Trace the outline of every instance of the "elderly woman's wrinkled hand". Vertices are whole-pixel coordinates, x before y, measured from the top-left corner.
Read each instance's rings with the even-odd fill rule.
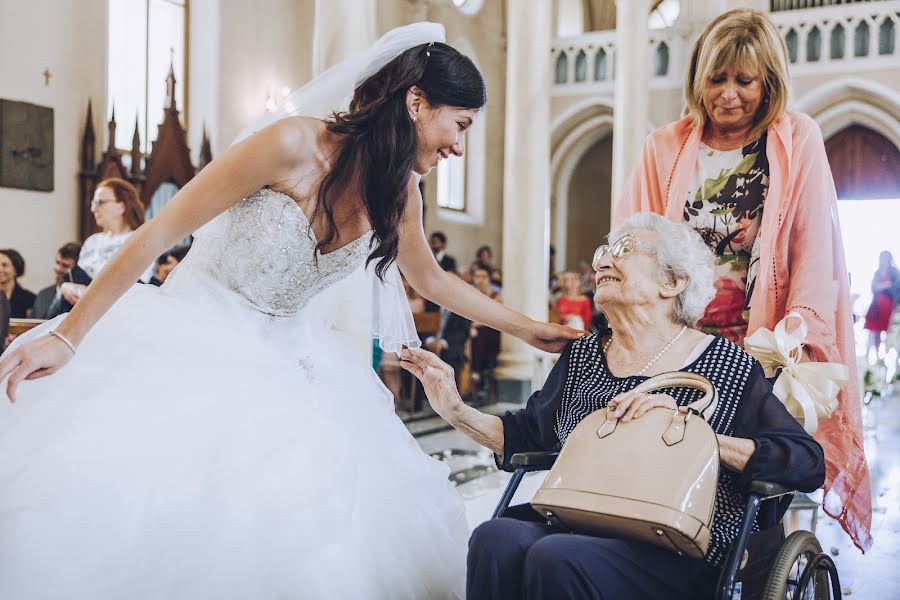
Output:
[[[673,410],[677,410],[677,405],[673,397],[667,394],[661,393],[648,393],[626,392],[618,396],[611,401],[608,406],[608,410],[612,411],[614,416],[623,422],[628,422],[634,419],[638,419],[652,409],[657,407],[668,408]]]
[[[425,350],[412,348],[406,348],[400,351],[401,366],[420,380],[430,404],[437,414],[448,420],[462,404],[457,387],[453,368],[433,353]]]

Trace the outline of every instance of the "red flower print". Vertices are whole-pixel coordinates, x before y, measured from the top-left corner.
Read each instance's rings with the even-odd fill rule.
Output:
[[[720,277],[715,283],[716,294],[711,302],[707,307],[701,322],[703,326],[724,327],[743,323],[743,310],[746,299],[746,290],[733,279],[726,277]]]

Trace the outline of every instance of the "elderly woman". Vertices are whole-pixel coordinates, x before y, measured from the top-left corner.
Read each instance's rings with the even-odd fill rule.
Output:
[[[421,379],[433,408],[452,425],[495,453],[499,467],[510,469],[510,457],[517,452],[557,450],[583,418],[615,401],[615,414],[625,422],[642,417],[650,408],[684,406],[697,398],[697,391],[671,388],[668,393],[634,394],[629,391],[651,375],[680,370],[704,375],[717,387],[720,401],[710,422],[719,439],[721,462],[711,543],[705,560],[690,559],[641,542],[573,534],[535,520],[501,518],[484,523],[476,529],[469,544],[467,598],[637,598],[696,599],[710,596],[730,543],[736,536],[742,519],[745,487],[753,479],[763,479],[810,492],[824,482],[825,468],[822,448],[805,432],[774,395],[759,363],[726,338],[703,333],[694,327],[713,295],[713,255],[693,229],[645,212],[627,219],[595,253],[595,300],[609,320],[611,333],[584,337],[565,349],[542,390],[533,395],[522,410],[499,417],[486,415],[462,403],[453,385],[452,372],[429,354],[414,349],[403,352],[404,366]],[[780,516],[773,504],[757,518],[760,529],[775,524]],[[623,476],[641,477],[622,464]]]
[[[860,548],[870,546],[871,504],[870,485],[864,452],[848,279],[836,211],[836,195],[821,133],[814,121],[806,115],[788,111],[789,84],[787,51],[777,28],[766,14],[748,8],[728,11],[710,22],[693,46],[684,88],[687,116],[654,132],[645,141],[641,158],[615,210],[613,226],[636,212],[650,211],[687,224],[697,231],[716,255],[715,278],[716,295],[699,322],[702,329],[742,345],[745,337],[761,327],[771,329],[792,310],[802,314],[809,328],[804,359],[845,364],[850,370],[850,382],[840,394],[836,412],[820,424],[816,437],[824,446],[827,455],[826,512],[838,519]]]

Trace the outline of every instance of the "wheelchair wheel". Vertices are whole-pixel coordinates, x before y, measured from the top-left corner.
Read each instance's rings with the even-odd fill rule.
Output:
[[[828,555],[824,554],[816,537],[808,531],[798,531],[791,534],[781,547],[774,561],[762,596],[763,600],[837,600],[841,598],[840,588],[834,563]]]

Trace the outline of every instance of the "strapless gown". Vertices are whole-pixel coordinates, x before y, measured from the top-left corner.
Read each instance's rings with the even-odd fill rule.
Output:
[[[463,502],[448,480],[448,467],[424,454],[394,413],[391,393],[380,383],[352,330],[352,308],[372,238],[372,232],[334,252],[316,255],[314,237],[300,206],[286,196],[265,188],[234,206],[197,232],[193,248],[162,287],[136,286],[123,296],[86,336],[72,361],[55,375],[21,385],[16,405],[0,401],[0,599],[81,599],[440,599],[463,597],[467,532]],[[45,334],[55,320],[31,331],[26,339]]]

